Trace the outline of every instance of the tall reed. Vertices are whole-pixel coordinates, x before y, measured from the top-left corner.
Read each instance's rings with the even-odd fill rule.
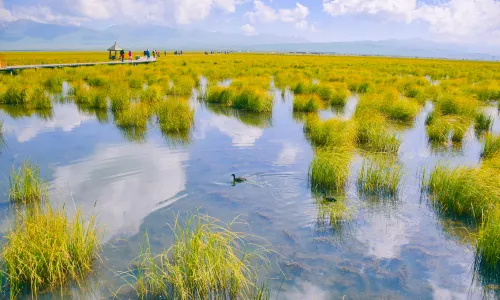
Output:
[[[475,119],[474,126],[475,130],[477,133],[481,133],[486,131],[490,131],[492,127],[493,123],[493,118],[483,112],[482,112],[475,114]]]
[[[293,111],[298,112],[315,112],[319,110],[322,105],[322,103],[320,97],[314,94],[302,94],[298,95],[294,95],[293,106]]]
[[[262,90],[254,88],[244,88],[234,97],[232,107],[236,109],[240,109],[255,112],[270,112],[272,109],[272,98],[267,91]]]
[[[168,99],[158,104],[156,111],[161,130],[164,132],[189,132],[194,122],[194,111],[186,100],[174,99]]]
[[[499,203],[500,199],[500,188],[498,185],[499,176],[496,172],[484,169],[464,167],[460,167],[452,169],[442,165],[438,165],[431,173],[425,185],[430,195],[430,199],[444,211],[454,214],[458,216],[471,217],[479,220],[488,213],[494,204]]]
[[[250,245],[245,242],[246,234],[232,231],[233,222],[226,225],[215,219],[201,215],[188,217],[182,225],[177,218],[174,228],[175,240],[171,248],[158,255],[151,254],[148,240],[138,259],[138,265],[136,279],[137,283],[135,289],[140,298],[200,299],[248,299],[252,297],[256,287],[257,276],[260,269],[269,265],[269,261],[266,254],[270,251],[262,246],[254,244]]]
[[[490,269],[497,270],[497,272],[500,265],[500,207],[497,203],[497,205],[487,217],[483,219],[480,227],[477,241],[476,258],[476,266],[481,266]]]
[[[355,144],[357,136],[357,126],[355,122],[350,120],[348,121],[344,121],[337,119],[330,119],[323,122],[316,114],[309,114],[304,124],[304,130],[315,146],[340,147],[344,148],[349,147],[353,148]]]
[[[115,123],[120,127],[127,127],[146,128],[149,120],[151,116],[151,110],[148,105],[141,103],[130,103],[128,107],[125,109],[116,113],[115,114]]]
[[[48,196],[48,184],[41,178],[39,166],[31,163],[30,161],[25,161],[17,170],[13,167],[9,180],[9,198],[11,202],[25,204],[37,203],[47,198]]]
[[[71,281],[81,286],[86,275],[92,271],[100,249],[99,238],[100,234],[93,216],[86,222],[81,212],[77,210],[72,220],[68,219],[65,209],[54,209],[48,203],[32,207],[25,212],[17,211],[14,220],[5,236],[6,241],[2,250],[3,267],[2,271],[9,287],[11,298],[16,298],[20,293],[31,292],[34,297],[42,293],[58,288]]]
[[[489,133],[485,135],[484,140],[485,140],[484,147],[482,154],[483,157],[487,159],[496,156],[500,155],[500,135],[498,136],[493,135],[495,134]]]
[[[373,157],[371,160],[364,160],[358,176],[358,190],[362,193],[371,193],[383,196],[393,197],[397,195],[399,185],[402,175],[402,170],[401,166],[394,162],[392,158],[380,157]]]
[[[434,121],[429,125],[426,128],[429,140],[429,141],[439,143],[443,143],[449,141],[449,136],[451,132],[450,124],[444,121],[440,120],[438,121]]]
[[[40,109],[49,109],[53,107],[52,102],[48,94],[45,90],[44,88],[37,86],[35,87],[31,87],[26,89],[26,101],[25,106],[26,104],[29,108]]]
[[[398,152],[401,142],[395,133],[386,125],[387,121],[385,117],[379,113],[371,112],[356,113],[356,119],[358,124],[357,143],[362,146],[367,150],[371,152],[396,153]]]
[[[313,160],[310,165],[309,170],[309,178],[310,184],[313,189],[322,191],[329,190],[336,190],[338,191],[343,190],[348,180],[350,167],[350,163],[352,156],[352,148],[339,147],[337,148],[320,148],[316,149]]]

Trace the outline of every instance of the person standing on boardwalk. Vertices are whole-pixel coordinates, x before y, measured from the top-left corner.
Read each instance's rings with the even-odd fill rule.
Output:
[[[124,58],[125,54],[124,50],[122,49],[120,52],[121,61],[124,62]]]
[[[129,61],[132,61],[132,52],[130,49],[128,53]]]

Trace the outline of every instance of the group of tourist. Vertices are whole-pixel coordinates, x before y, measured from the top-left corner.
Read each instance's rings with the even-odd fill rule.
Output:
[[[210,53],[207,51],[205,51],[205,55],[211,54],[215,54],[215,51],[210,51]],[[224,54],[228,54],[231,52],[229,51],[223,51],[222,53]],[[221,52],[222,51],[217,51],[217,54],[221,54]]]
[[[143,55],[148,61],[153,55],[153,58],[159,57],[161,56],[161,52],[157,50],[154,50],[146,49],[143,51]],[[122,49],[120,52],[120,58],[123,63],[125,59],[125,51]],[[175,50],[174,53],[174,55],[181,55],[183,54],[183,50]],[[130,49],[128,52],[128,57],[129,61],[132,61],[132,52]],[[163,53],[165,57],[167,55],[167,51],[165,51]]]
[[[120,52],[120,57],[122,62],[124,62],[125,56],[125,51],[122,49]],[[132,59],[132,53],[130,49],[128,53],[129,59],[130,62]]]
[[[161,52],[157,50],[150,51],[149,49],[145,49],[143,53],[145,57],[149,60],[152,54],[153,58],[159,57],[161,56]],[[165,52],[164,50],[164,56],[168,55],[167,54],[166,50]]]

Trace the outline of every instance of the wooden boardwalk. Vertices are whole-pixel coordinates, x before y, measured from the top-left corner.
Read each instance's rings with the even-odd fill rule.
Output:
[[[54,68],[77,67],[91,66],[102,65],[118,65],[131,64],[135,65],[140,64],[145,64],[152,63],[156,62],[156,58],[151,57],[149,60],[144,57],[139,58],[141,59],[129,61],[130,60],[125,59],[123,63],[121,60],[117,60],[105,62],[76,63],[58,64],[49,64],[29,65],[9,66],[2,68],[0,68],[0,72],[12,72],[17,70],[34,69],[45,68],[49,68],[54,69]]]

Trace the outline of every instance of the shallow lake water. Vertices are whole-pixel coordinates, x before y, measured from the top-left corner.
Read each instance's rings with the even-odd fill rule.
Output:
[[[177,214],[194,213],[198,210],[225,221],[230,221],[239,216],[251,233],[266,238],[279,255],[270,256],[274,268],[266,277],[272,290],[272,299],[467,299],[494,298],[499,282],[497,278],[476,272],[474,268],[474,249],[468,235],[474,228],[436,213],[422,194],[420,186],[423,171],[443,162],[452,165],[477,165],[480,161],[481,143],[471,129],[462,145],[434,147],[428,144],[424,122],[433,105],[426,105],[412,126],[400,129],[401,146],[398,159],[405,169],[397,198],[360,197],[355,181],[363,159],[360,153],[354,156],[351,175],[345,195],[348,207],[354,211],[351,221],[333,229],[320,220],[317,204],[308,185],[308,168],[314,153],[302,130],[303,124],[292,112],[292,97],[290,93],[276,92],[272,114],[255,115],[203,104],[193,99],[195,110],[195,124],[189,143],[176,143],[163,135],[152,122],[143,141],[132,141],[113,124],[111,115],[82,112],[73,104],[56,104],[51,116],[14,117],[0,110],[0,120],[4,120],[4,144],[0,156],[1,195],[7,193],[9,171],[27,159],[39,163],[42,172],[49,182],[52,201],[80,207],[87,213],[96,212],[104,232],[102,262],[84,292],[67,289],[68,298],[96,299],[109,298],[117,291],[120,298],[127,299],[133,296],[131,289],[117,274],[128,269],[131,260],[138,256],[146,231],[153,249],[158,252],[172,243],[171,226]],[[349,119],[355,110],[357,99],[353,96],[343,110],[322,112],[322,118],[337,117]],[[2,196],[2,225],[6,229],[10,212],[8,200]],[[248,178],[248,182],[232,186],[231,173]],[[498,110],[490,112],[497,119],[493,130],[499,131]]]

